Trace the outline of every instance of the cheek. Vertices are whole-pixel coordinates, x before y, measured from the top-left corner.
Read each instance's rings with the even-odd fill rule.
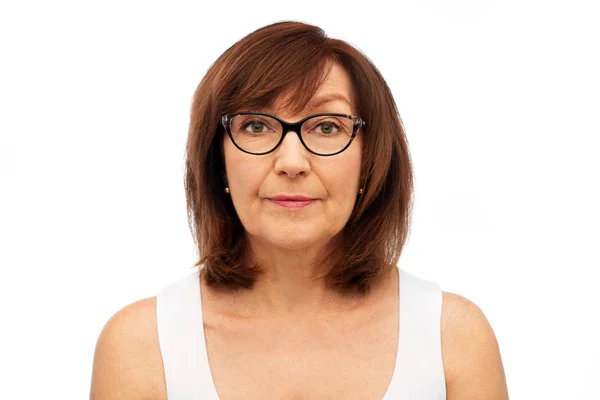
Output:
[[[351,210],[356,200],[360,184],[361,158],[361,152],[349,152],[345,157],[341,157],[323,168],[320,174],[321,180],[329,195],[331,203],[337,207]]]
[[[259,163],[245,162],[241,162],[236,164],[228,175],[229,182],[233,189],[241,195],[247,196],[251,194],[257,197],[260,188],[268,174],[268,168],[267,168]]]
[[[224,149],[225,163],[227,182],[230,189],[230,195],[235,208],[241,219],[258,197],[259,190],[268,172],[264,162],[258,157],[245,154],[236,149],[231,149],[225,144]]]
[[[360,185],[361,179],[362,153],[362,141],[358,140],[357,143],[353,143],[354,147],[340,154],[344,156],[339,160],[338,164],[339,170],[340,168],[339,174],[345,178],[341,179],[344,181],[346,188],[354,190],[355,188],[358,189],[358,185]]]

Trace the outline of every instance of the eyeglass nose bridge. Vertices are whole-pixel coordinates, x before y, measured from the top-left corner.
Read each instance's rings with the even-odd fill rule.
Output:
[[[279,141],[273,150],[274,151],[278,149],[285,139],[285,138],[288,133],[293,132],[298,136],[298,138],[305,149],[307,151],[312,154],[312,150],[310,150],[304,141],[302,137],[301,131],[303,123],[310,118],[306,118],[302,120],[295,123],[288,123],[279,119],[276,120],[281,124],[282,128],[282,132],[281,137]]]

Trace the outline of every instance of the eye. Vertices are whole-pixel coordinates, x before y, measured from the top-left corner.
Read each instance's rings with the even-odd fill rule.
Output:
[[[263,128],[267,128],[264,122],[260,120],[256,119],[253,120],[247,121],[243,124],[243,130],[247,131],[251,133],[254,134],[258,134],[263,133]],[[247,127],[251,129],[248,131]]]
[[[321,133],[322,133],[330,134],[336,128],[333,124],[329,122],[325,122],[325,123],[318,124],[321,129]]]
[[[333,121],[324,121],[319,123],[319,124],[315,127],[321,130],[317,130],[318,133],[326,135],[331,135],[337,133],[340,129],[341,125],[340,125]]]

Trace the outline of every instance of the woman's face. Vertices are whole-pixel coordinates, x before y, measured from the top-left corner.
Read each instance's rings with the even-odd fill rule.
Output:
[[[352,211],[358,195],[363,143],[362,134],[360,130],[354,140],[346,150],[334,156],[319,156],[311,153],[302,145],[297,134],[289,132],[276,150],[266,155],[254,155],[245,153],[236,148],[226,134],[223,145],[227,182],[234,207],[250,239],[284,249],[301,249],[325,244],[343,229]],[[294,115],[274,103],[274,109],[256,110],[274,115],[285,121],[296,122],[310,115],[320,113],[339,113],[355,115],[355,105],[351,103],[355,99],[349,74],[338,64],[333,64],[329,75],[311,101],[315,102],[325,96],[339,95],[351,102],[335,99],[306,110],[300,115]],[[312,201],[285,201],[286,196],[301,196]]]

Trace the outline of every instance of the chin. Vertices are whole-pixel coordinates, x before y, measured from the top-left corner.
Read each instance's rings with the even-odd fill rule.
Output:
[[[303,232],[295,229],[289,230],[283,230],[279,230],[271,231],[270,234],[262,235],[258,238],[263,243],[276,248],[287,250],[300,250],[326,243],[332,238],[328,236],[326,238],[325,236],[316,232]]]

